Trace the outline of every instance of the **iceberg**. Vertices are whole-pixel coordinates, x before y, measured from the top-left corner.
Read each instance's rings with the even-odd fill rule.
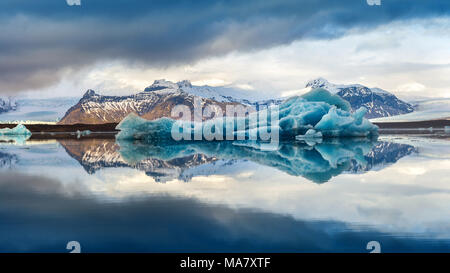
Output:
[[[90,130],[86,130],[82,131],[78,130],[76,132],[77,138],[80,138],[82,136],[87,136],[91,134],[92,132]]]
[[[135,114],[130,114],[115,127],[121,132],[115,137],[119,139],[138,139],[150,142],[173,140],[203,140],[263,140],[268,141],[272,137],[276,136],[280,140],[293,140],[298,136],[304,136],[341,137],[367,137],[377,135],[378,127],[363,117],[366,112],[366,108],[361,108],[352,113],[348,102],[324,89],[319,88],[311,91],[301,96],[295,96],[286,100],[278,106],[274,106],[251,113],[244,117],[237,117],[221,116],[201,122],[186,120],[176,120],[167,117],[149,121],[139,117]],[[174,139],[174,134],[184,136],[179,139]],[[200,139],[195,136],[201,135]]]
[[[21,145],[25,143],[30,137],[31,136],[31,132],[23,125],[22,124],[18,124],[17,126],[11,129],[12,128],[6,128],[0,129],[0,142],[13,142]]]
[[[0,136],[31,136],[31,132],[22,124],[18,124],[17,126],[11,129],[12,128],[6,128],[0,129]]]
[[[152,140],[172,140],[171,134],[172,128],[175,123],[175,120],[168,118],[162,118],[151,121],[141,118],[133,113],[131,113],[121,121],[116,127],[116,129],[121,131],[116,135],[116,139],[129,140],[136,139],[145,140],[143,139]]]
[[[342,110],[347,111],[351,111],[351,107],[350,103],[344,100],[340,97],[338,95],[332,94],[328,91],[322,88],[318,88],[308,92],[301,96],[303,98],[309,101],[314,102],[314,101],[319,102],[326,102],[331,105],[333,105]]]

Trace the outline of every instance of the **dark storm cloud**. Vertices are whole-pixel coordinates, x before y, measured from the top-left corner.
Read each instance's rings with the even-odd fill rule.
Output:
[[[148,66],[165,66],[194,62],[206,57],[221,55],[234,51],[245,51],[289,43],[298,39],[327,39],[343,36],[349,28],[364,29],[397,20],[438,16],[448,16],[450,11],[450,2],[434,0],[427,1],[419,0],[382,1],[382,6],[368,6],[365,0],[328,0],[226,1],[149,1],[127,0],[104,1],[98,0],[81,0],[82,6],[68,6],[65,0],[44,0],[38,1],[16,0],[0,1],[0,92],[18,91],[30,88],[40,88],[56,82],[64,74],[104,60],[120,60]]]

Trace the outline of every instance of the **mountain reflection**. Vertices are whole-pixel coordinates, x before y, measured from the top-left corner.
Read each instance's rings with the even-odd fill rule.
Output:
[[[249,161],[262,165],[272,167],[293,176],[301,176],[314,182],[319,183],[327,182],[333,177],[343,173],[359,173],[375,169],[380,169],[415,151],[414,146],[366,139],[336,139],[314,144],[298,143],[281,143],[275,147],[266,147],[265,144],[250,142],[173,142],[156,145],[151,145],[138,142],[124,141],[115,141],[111,139],[93,139],[77,140],[63,139],[58,140],[70,156],[76,159],[88,173],[93,174],[98,170],[104,168],[130,167],[143,171],[157,181],[162,182],[178,179],[188,181],[200,173],[197,169],[201,167],[201,175],[213,175],[218,168],[233,165],[245,161]]]

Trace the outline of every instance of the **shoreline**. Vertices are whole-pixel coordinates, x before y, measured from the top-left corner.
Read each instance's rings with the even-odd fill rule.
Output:
[[[112,132],[116,133],[120,131],[115,129],[118,123],[106,123],[104,124],[74,124],[70,125],[50,124],[23,124],[27,129],[31,131],[32,134],[39,133],[73,133],[77,131],[83,131],[88,130],[92,132],[100,132],[105,133]],[[19,124],[10,123],[10,124],[0,123],[0,129],[5,128],[13,128]]]
[[[50,124],[23,124],[27,129],[31,131],[33,139],[64,138],[77,138],[76,132],[88,130],[94,134],[83,136],[83,138],[101,137],[112,138],[120,131],[115,129],[118,123],[106,123],[104,124],[74,124],[70,125]],[[438,133],[445,133],[445,127],[450,125],[450,120],[446,119],[439,120],[420,121],[406,122],[393,122],[373,123],[378,126],[380,135],[389,134],[409,134],[432,135]],[[11,123],[0,123],[0,129],[5,128],[12,128],[18,125],[17,124]]]

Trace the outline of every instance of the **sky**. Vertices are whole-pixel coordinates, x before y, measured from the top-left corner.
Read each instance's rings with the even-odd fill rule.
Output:
[[[35,97],[80,96],[88,89],[93,89],[102,94],[128,94],[141,91],[157,79],[176,81],[187,79],[197,85],[230,86],[272,96],[291,94],[303,88],[308,81],[321,76],[336,84],[358,83],[388,90],[404,99],[450,97],[450,1],[434,0],[381,0],[381,5],[369,5],[366,0],[276,0],[259,1],[163,0],[149,1],[127,0],[81,0],[79,5],[69,5],[65,0],[2,0],[0,4],[0,95],[28,96]],[[79,1],[67,1],[73,4]]]

